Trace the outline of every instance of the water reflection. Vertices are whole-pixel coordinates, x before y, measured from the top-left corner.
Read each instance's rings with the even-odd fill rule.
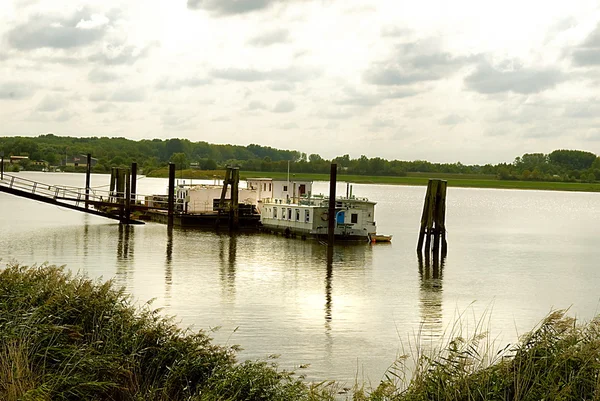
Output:
[[[170,306],[171,296],[171,290],[173,281],[172,270],[173,243],[173,226],[167,226],[167,241],[166,248],[165,271],[165,304],[167,307]]]
[[[327,246],[326,271],[325,284],[325,341],[324,345],[327,359],[331,359],[333,354],[332,318],[332,290],[333,268],[333,264],[334,246]]]
[[[135,242],[134,227],[127,225],[119,224],[118,227],[117,255],[116,274],[120,281],[127,286],[133,279],[134,266],[133,262],[134,256]]]
[[[332,310],[332,289],[333,267],[333,256],[334,246],[328,246],[327,249],[326,275],[325,284],[326,291],[325,298],[325,326],[328,332],[331,330]]]
[[[440,259],[434,256],[433,261],[427,254],[424,259],[419,253],[418,258],[418,265],[420,280],[420,289],[419,293],[420,303],[422,334],[422,339],[433,340],[441,338],[442,334],[442,283],[445,258]]]
[[[83,253],[84,257],[88,257],[89,243],[89,215],[85,213],[84,217],[83,238]]]
[[[134,254],[135,238],[134,230],[133,226],[127,225],[119,224],[118,229],[117,259],[119,262],[123,262],[132,261]]]
[[[229,234],[224,234],[219,236],[219,248],[220,270],[220,278],[225,295],[231,298],[235,295],[236,262],[237,252],[237,236],[234,232]],[[227,253],[225,252],[225,248],[227,248]]]

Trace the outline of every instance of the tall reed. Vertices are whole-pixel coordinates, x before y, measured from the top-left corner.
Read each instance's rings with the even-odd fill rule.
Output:
[[[600,400],[600,317],[596,318],[587,323],[579,324],[562,309],[549,314],[530,332],[522,336],[517,343],[495,351],[489,339],[489,333],[480,326],[469,337],[463,337],[460,332],[455,334],[443,349],[430,353],[425,352],[418,345],[411,350],[411,355],[416,356],[415,363],[411,368],[407,361],[410,355],[400,358],[379,386],[368,394],[363,390],[354,395],[355,399],[410,401],[441,400],[454,401],[510,400],[519,401],[564,400]]]
[[[407,401],[443,400],[454,401],[503,400],[527,401],[550,400],[600,400],[600,318],[579,324],[563,310],[553,312],[515,344],[494,352],[487,328],[480,323],[471,334],[457,321],[446,345],[440,350],[429,352],[416,341],[388,372],[385,378],[374,390],[359,382],[346,394],[338,393],[341,386],[331,382],[308,384],[292,372],[280,371],[275,363],[264,361],[236,362],[236,347],[215,346],[206,333],[183,330],[149,306],[134,307],[129,296],[109,282],[93,281],[55,266],[26,267],[9,264],[0,274],[0,400],[148,400],[152,401],[175,400],[332,400],[337,399]]]
[[[122,289],[115,289],[111,282],[95,282],[80,275],[74,275],[54,266],[27,267],[10,265],[0,272],[0,399],[9,401],[25,399],[38,400],[260,400],[329,399],[331,391],[325,387],[308,386],[290,372],[279,371],[276,365],[259,362],[236,363],[235,347],[215,346],[204,332],[192,332],[178,328],[173,322],[148,306],[136,308]]]

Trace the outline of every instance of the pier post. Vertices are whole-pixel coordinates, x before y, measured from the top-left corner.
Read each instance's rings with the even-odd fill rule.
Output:
[[[130,220],[131,210],[131,188],[130,171],[126,171],[125,193],[125,224],[129,224]]]
[[[238,190],[239,184],[239,167],[233,167],[231,173],[231,194],[230,203],[231,201],[230,210],[230,229],[237,229],[239,226],[239,194]]]
[[[2,151],[0,151],[0,180],[3,180],[4,168],[4,152]]]
[[[168,191],[168,226],[172,228],[174,220],[175,186],[175,163],[169,163],[169,168]]]
[[[228,166],[226,169],[225,177],[223,181],[223,185],[219,202],[219,214],[221,213],[225,206],[225,199],[227,191],[228,185],[230,184],[232,176],[232,171],[231,167]]]
[[[329,197],[328,220],[328,243],[331,247],[334,243],[335,234],[336,214],[335,210],[336,202],[336,195],[337,173],[337,164],[333,163],[332,162],[330,172],[330,190]]]
[[[445,233],[445,206],[447,187],[447,181],[430,179],[428,183],[424,204],[417,247],[417,251],[420,255],[423,250],[423,244],[426,258],[433,252],[434,259],[437,259],[440,252],[440,241],[441,243],[441,254],[443,258],[447,253],[447,245]],[[433,250],[430,244],[433,238]]]
[[[87,154],[86,175],[85,198],[85,208],[88,209],[89,207],[89,198],[90,186],[91,166],[91,154],[89,153]]]
[[[136,164],[135,162],[131,164],[131,200],[135,206],[136,203],[137,185],[137,162]]]
[[[111,173],[109,189],[109,202],[112,202],[112,200],[115,196],[116,188],[116,169],[115,167],[111,167]]]
[[[218,212],[217,218],[215,224],[216,227],[219,227],[221,215],[223,214],[225,207],[225,199],[227,191],[228,186],[231,182],[232,176],[233,175],[231,167],[227,166],[226,168],[225,177],[223,181],[223,185],[219,201],[218,208],[217,214]],[[231,215],[229,215],[229,222],[231,222]],[[230,212],[231,210],[231,203],[230,205]]]
[[[119,168],[116,169],[117,173],[117,179],[116,183],[117,187],[117,197],[120,204],[122,205],[124,204],[125,196],[125,177],[126,173],[125,169]]]

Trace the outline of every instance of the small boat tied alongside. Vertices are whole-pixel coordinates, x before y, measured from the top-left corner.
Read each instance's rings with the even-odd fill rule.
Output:
[[[373,243],[391,243],[391,242],[393,235],[381,234],[374,234],[370,236],[370,242]]]

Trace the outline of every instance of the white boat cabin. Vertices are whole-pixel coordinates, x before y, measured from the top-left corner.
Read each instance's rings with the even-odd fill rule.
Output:
[[[261,199],[269,199],[275,196],[280,197],[288,201],[298,201],[299,198],[309,195],[312,190],[312,181],[289,180],[274,180],[270,178],[250,178],[246,180],[246,186],[244,189],[243,184],[238,188],[238,195],[239,203],[244,204],[258,206]],[[176,185],[176,204],[181,205],[181,209],[187,213],[205,213],[215,211],[221,196],[222,189],[221,185],[200,184],[188,185],[183,184]],[[224,199],[231,199],[231,188],[229,185]]]
[[[306,181],[293,179],[289,180],[276,180],[269,178],[247,178],[247,187],[258,191],[258,200],[275,198],[289,200],[296,203],[301,197],[309,196],[312,192],[312,181]]]
[[[268,229],[304,236],[318,237],[327,236],[329,215],[328,216],[329,199],[325,197],[302,198],[296,203],[286,200],[274,198],[261,200],[261,224]],[[368,240],[369,236],[376,233],[376,223],[374,217],[375,203],[365,198],[347,197],[336,198],[335,231],[336,238],[348,240]]]
[[[216,211],[222,192],[222,186],[199,184],[193,185],[178,185],[176,188],[176,203],[181,204],[184,212],[189,213],[204,213]],[[239,204],[258,205],[258,193],[256,190],[247,188],[238,188],[238,194]],[[231,187],[229,186],[226,192],[225,199],[231,199]]]

